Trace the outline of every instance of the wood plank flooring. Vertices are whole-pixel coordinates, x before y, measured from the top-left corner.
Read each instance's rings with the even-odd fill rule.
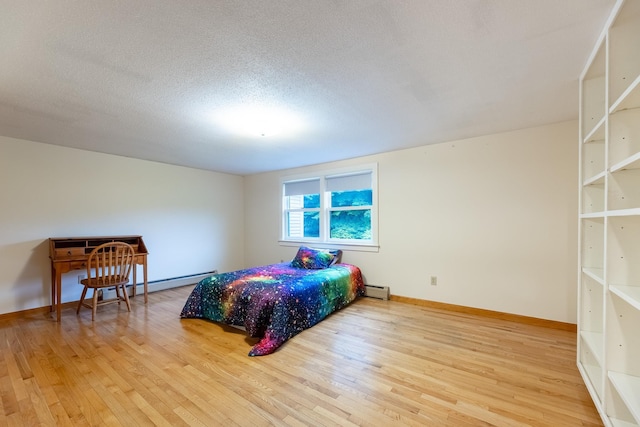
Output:
[[[273,355],[251,358],[246,355],[255,341],[241,331],[202,320],[179,319],[179,312],[193,286],[151,293],[147,307],[140,296],[132,300],[132,313],[115,305],[100,307],[94,324],[89,309],[77,316],[71,307],[63,310],[61,323],[55,323],[53,314],[29,314],[0,320],[0,425],[15,426],[119,426],[385,426],[389,425],[434,426],[602,426],[599,417],[575,366],[576,333],[401,303],[363,298],[288,341]]]

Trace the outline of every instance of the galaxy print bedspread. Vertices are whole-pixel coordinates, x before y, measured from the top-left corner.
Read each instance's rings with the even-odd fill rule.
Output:
[[[249,352],[249,356],[258,356],[271,354],[290,338],[304,330],[312,327],[331,313],[342,308],[360,296],[364,295],[364,282],[359,268],[349,264],[338,264],[324,269],[308,269],[291,267],[289,263],[281,263],[214,275],[200,281],[189,296],[181,313],[181,318],[202,318],[237,326],[244,326],[249,336],[262,338]]]

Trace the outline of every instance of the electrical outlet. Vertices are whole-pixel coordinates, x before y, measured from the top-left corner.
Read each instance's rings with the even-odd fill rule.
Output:
[[[437,276],[431,276],[430,279],[430,284],[433,286],[437,286]]]
[[[77,280],[78,284],[81,284],[81,280],[85,279],[86,277],[86,275],[82,274],[80,275],[78,275],[78,279]]]

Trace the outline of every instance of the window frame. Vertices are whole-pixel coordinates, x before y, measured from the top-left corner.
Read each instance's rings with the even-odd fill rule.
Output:
[[[354,166],[327,170],[322,170],[295,175],[283,176],[280,180],[280,204],[281,208],[280,219],[280,246],[297,246],[301,244],[310,245],[321,248],[366,251],[379,251],[378,238],[378,163],[372,163]],[[320,217],[319,224],[320,230],[318,238],[304,237],[287,237],[287,215],[290,210],[286,205],[285,187],[287,183],[320,179]],[[326,190],[326,182],[328,178],[360,174],[371,173],[371,183],[372,199],[371,206],[331,207],[331,193]],[[330,216],[332,211],[349,210],[366,210],[371,210],[371,239],[367,240],[330,238]]]

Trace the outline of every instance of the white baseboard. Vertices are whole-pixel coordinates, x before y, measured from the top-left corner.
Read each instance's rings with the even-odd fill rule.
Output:
[[[198,283],[201,280],[212,275],[217,273],[217,269],[211,272],[201,273],[190,275],[167,279],[164,279],[148,282],[148,291],[149,293]],[[115,288],[109,288],[103,292],[103,299],[106,300],[116,298]],[[144,291],[144,284],[139,282],[136,286],[136,295],[143,295]],[[132,295],[132,284],[126,288],[130,296]]]

